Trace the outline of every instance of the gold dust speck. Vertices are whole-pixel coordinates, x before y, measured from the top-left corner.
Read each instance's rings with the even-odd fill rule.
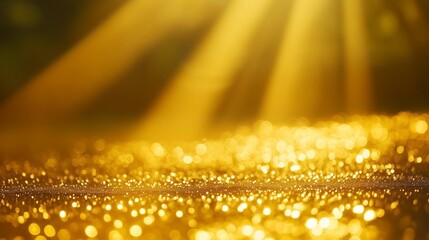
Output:
[[[333,239],[389,239],[397,237],[424,239],[429,237],[429,231],[426,226],[429,219],[429,148],[428,115],[403,112],[395,116],[337,117],[332,121],[319,122],[315,124],[302,123],[286,126],[277,126],[265,121],[259,122],[253,129],[224,134],[220,139],[178,144],[138,142],[110,143],[102,138],[92,142],[78,141],[67,154],[42,153],[43,159],[23,162],[7,159],[0,167],[0,232],[6,239],[80,239],[84,238],[115,239],[143,238],[152,239],[287,239],[291,238],[310,239],[314,238]]]

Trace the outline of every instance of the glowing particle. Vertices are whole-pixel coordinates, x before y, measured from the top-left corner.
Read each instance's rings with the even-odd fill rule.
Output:
[[[209,240],[211,239],[211,235],[208,232],[200,230],[200,231],[197,232],[195,236],[195,239],[198,240]]]
[[[330,225],[330,219],[327,217],[322,217],[319,222],[319,226],[323,229],[325,229],[329,227]]]
[[[295,219],[298,219],[299,218],[301,213],[300,212],[299,210],[293,210],[291,213],[291,217]]]
[[[267,216],[271,214],[271,209],[269,207],[265,207],[263,210],[263,214]]]
[[[301,168],[301,166],[299,165],[295,165],[297,164],[293,165],[290,167],[290,170],[293,172],[299,171]]]
[[[122,210],[124,206],[122,205],[124,204],[119,203],[117,206],[118,211],[119,210]]]
[[[132,210],[131,213],[132,218],[133,217],[137,217],[138,216],[138,212],[136,210]]]
[[[242,203],[237,207],[237,211],[239,212],[243,212],[248,206],[247,203]]]
[[[61,218],[65,218],[67,215],[67,213],[63,210],[62,209],[59,213],[59,215]]]
[[[207,150],[207,146],[204,144],[197,144],[196,147],[196,152],[198,155],[202,155],[206,154]]]
[[[374,211],[372,210],[367,210],[364,215],[364,220],[367,221],[371,221],[375,219],[376,215]]]
[[[176,217],[181,218],[182,218],[184,214],[183,211],[179,210],[177,211],[176,212]]]
[[[104,214],[103,219],[105,222],[110,222],[112,219],[110,215],[108,214]]]
[[[420,134],[424,134],[428,130],[428,126],[427,122],[423,120],[421,120],[417,121],[414,125],[414,129],[413,129],[416,133]]]
[[[51,225],[46,225],[44,228],[44,232],[46,236],[50,237],[54,237],[56,235],[56,231],[54,227]]]
[[[309,218],[306,222],[305,224],[306,228],[311,229],[315,228],[316,227],[318,223],[317,219],[313,218]]]
[[[245,225],[244,227],[243,225],[241,232],[242,230],[243,235],[247,236],[251,236],[253,232],[253,227],[249,225]]]
[[[131,236],[136,237],[140,237],[142,233],[142,230],[140,226],[138,225],[135,225],[131,226],[129,231]]]
[[[104,150],[105,148],[106,143],[105,140],[101,139],[97,140],[94,144],[94,146],[95,150],[100,152]]]
[[[257,240],[261,240],[265,238],[265,234],[264,231],[260,230],[256,231],[255,232],[253,235],[253,239]]]
[[[121,220],[118,219],[113,222],[115,223],[113,223],[115,228],[119,228],[118,229],[123,227],[123,224]]]
[[[224,212],[228,212],[229,211],[229,207],[226,205],[222,205],[221,209],[223,213]]]
[[[354,206],[352,211],[354,212],[352,213],[358,214],[362,214],[364,211],[364,206],[360,205],[355,205],[357,206]]]
[[[113,230],[109,232],[108,236],[110,240],[120,240],[124,239],[120,232],[116,230]]]
[[[71,238],[69,231],[65,229],[60,229],[57,234],[57,237],[61,240],[70,240]]]
[[[20,216],[17,218],[18,222],[18,223],[23,224],[25,222],[25,218],[22,216]]]
[[[154,216],[150,215],[146,216],[143,220],[143,221],[145,225],[150,225],[155,221]]]
[[[165,150],[163,146],[161,144],[157,143],[153,143],[151,147],[151,149],[154,155],[158,157],[163,157],[165,154]]]
[[[96,237],[98,233],[97,229],[93,226],[92,225],[88,225],[85,229],[85,233],[88,237],[92,238]]]
[[[191,164],[193,162],[193,158],[191,156],[187,155],[183,157],[183,162],[186,164]]]
[[[35,235],[39,235],[41,230],[40,229],[39,225],[36,223],[31,223],[28,228],[28,229],[30,233],[30,234]]]
[[[363,156],[359,154],[359,155],[356,156],[355,161],[358,163],[362,163],[364,159],[364,157]]]

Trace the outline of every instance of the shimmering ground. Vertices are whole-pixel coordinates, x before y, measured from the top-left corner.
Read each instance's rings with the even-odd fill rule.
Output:
[[[138,142],[108,143],[103,140],[92,142],[78,142],[66,153],[59,151],[46,152],[25,161],[4,158],[0,173],[0,237],[8,239],[47,239],[51,238],[68,239],[96,238],[101,239],[127,239],[131,238],[158,239],[287,239],[291,238],[408,239],[429,239],[429,146],[428,115],[402,113],[395,116],[336,117],[331,121],[309,124],[303,121],[291,126],[274,126],[268,122],[259,122],[252,128],[242,127],[234,133],[227,133],[217,140],[175,144]]]

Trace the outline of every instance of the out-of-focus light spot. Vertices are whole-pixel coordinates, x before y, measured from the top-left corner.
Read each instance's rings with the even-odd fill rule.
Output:
[[[295,219],[298,219],[299,218],[301,213],[300,212],[299,210],[293,210],[291,213],[291,217]]]
[[[176,212],[176,217],[181,218],[182,218],[184,214],[183,211],[179,210],[177,211]]]
[[[186,164],[191,164],[193,162],[193,158],[191,156],[187,155],[183,157],[183,162]]]
[[[200,230],[201,231],[198,231],[195,235],[195,239],[198,240],[208,240],[212,239],[211,235],[208,232]]]
[[[150,225],[155,221],[154,216],[150,215],[146,216],[143,220],[143,221],[145,225]]]
[[[165,150],[163,146],[161,144],[157,143],[153,143],[151,147],[151,149],[154,155],[158,157],[163,157],[165,154]]]
[[[35,223],[31,223],[28,228],[28,229],[30,233],[31,234],[37,236],[35,235],[39,235],[41,230],[40,229],[39,225]]]
[[[247,236],[251,236],[253,232],[254,231],[252,226],[248,225],[244,225],[246,226],[243,226],[241,232],[242,230],[243,235]]]
[[[367,210],[364,214],[364,220],[367,221],[371,221],[375,219],[376,215],[374,211],[372,210]]]
[[[329,228],[330,224],[330,219],[327,217],[322,217],[319,222],[320,227],[323,229]]]
[[[353,212],[356,214],[362,214],[364,211],[364,206],[360,205],[357,205],[353,207]]]
[[[257,240],[261,240],[265,238],[265,232],[261,230],[257,230],[253,235],[253,239]]]
[[[65,218],[67,215],[67,213],[63,210],[62,209],[59,213],[59,215],[61,218]]]
[[[123,225],[122,221],[117,219],[118,220],[113,221],[115,222],[113,223],[115,228],[119,228],[118,229],[123,227]]]
[[[46,236],[50,237],[54,237],[56,235],[56,231],[54,227],[51,225],[46,225],[44,228],[44,232]]]
[[[98,234],[98,232],[96,228],[92,225],[88,225],[85,229],[85,233],[88,237],[93,238],[95,238]]]
[[[106,146],[106,141],[104,139],[100,139],[96,141],[95,140],[94,146],[95,150],[100,152],[104,150]]]
[[[350,221],[348,225],[348,229],[350,233],[350,234],[354,235],[358,235],[361,231],[362,230],[361,226],[361,222],[359,220],[355,219],[354,219]]]
[[[297,165],[292,165],[290,168],[291,171],[294,172],[299,171],[301,168],[301,166],[296,164]]]
[[[357,155],[355,159],[357,163],[362,163],[364,159],[365,158],[361,155]]]
[[[317,219],[313,218],[309,218],[306,222],[305,225],[308,229],[312,229],[316,227],[318,223]]]
[[[419,134],[424,134],[428,130],[428,126],[427,122],[423,120],[418,120],[420,121],[415,122],[412,127],[412,131],[413,131]]]
[[[142,230],[140,226],[138,225],[135,225],[131,226],[129,231],[131,236],[136,237],[140,237],[142,233]]]
[[[207,145],[203,144],[197,144],[196,148],[196,152],[198,155],[202,155],[206,154],[207,150]]]
[[[120,240],[124,239],[122,235],[119,231],[115,230],[111,230],[113,231],[110,231],[108,235],[109,239],[110,240]]]
[[[229,209],[228,205],[222,205],[221,209],[223,213],[224,212],[228,212],[229,210]]]
[[[237,207],[237,211],[239,212],[243,212],[248,206],[247,203],[242,203]]]
[[[265,207],[263,210],[263,214],[267,216],[271,214],[271,209],[269,207]]]
[[[70,240],[71,238],[69,231],[65,229],[60,229],[57,234],[57,236],[59,239],[60,240]]]

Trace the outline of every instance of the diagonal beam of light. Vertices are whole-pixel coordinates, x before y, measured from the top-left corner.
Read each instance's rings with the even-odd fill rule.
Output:
[[[270,120],[276,122],[281,122],[291,117],[315,111],[321,90],[317,88],[325,81],[330,81],[330,79],[325,79],[324,72],[329,71],[333,72],[331,68],[335,65],[335,59],[330,48],[331,43],[327,39],[325,29],[321,28],[320,24],[324,22],[324,16],[330,13],[333,1],[329,1],[297,0],[293,5],[289,22],[286,26],[279,52],[272,74],[268,82],[266,93],[261,106],[260,118]]]
[[[357,0],[349,0],[343,1],[344,23],[344,27],[343,31],[345,44],[345,76],[346,110],[350,113],[364,113],[369,112],[372,104],[372,97],[371,76],[368,57],[368,52],[366,34],[367,31],[364,25],[364,20],[363,1]]]
[[[174,0],[155,1],[149,0],[136,0],[129,1],[94,31],[90,34],[13,96],[0,110],[0,118],[4,121],[43,122],[72,115],[108,87],[133,65],[135,61],[159,41],[173,31],[184,31],[200,26],[204,19],[210,19],[216,11],[213,11],[213,1],[187,0],[180,1]]]
[[[195,53],[183,67],[169,86],[145,117],[138,131],[139,135],[152,139],[187,139],[196,137],[204,131],[210,121],[213,112],[222,95],[233,80],[234,75],[249,50],[249,45],[256,28],[272,2],[268,0],[236,0],[231,2],[219,21],[197,49]]]

